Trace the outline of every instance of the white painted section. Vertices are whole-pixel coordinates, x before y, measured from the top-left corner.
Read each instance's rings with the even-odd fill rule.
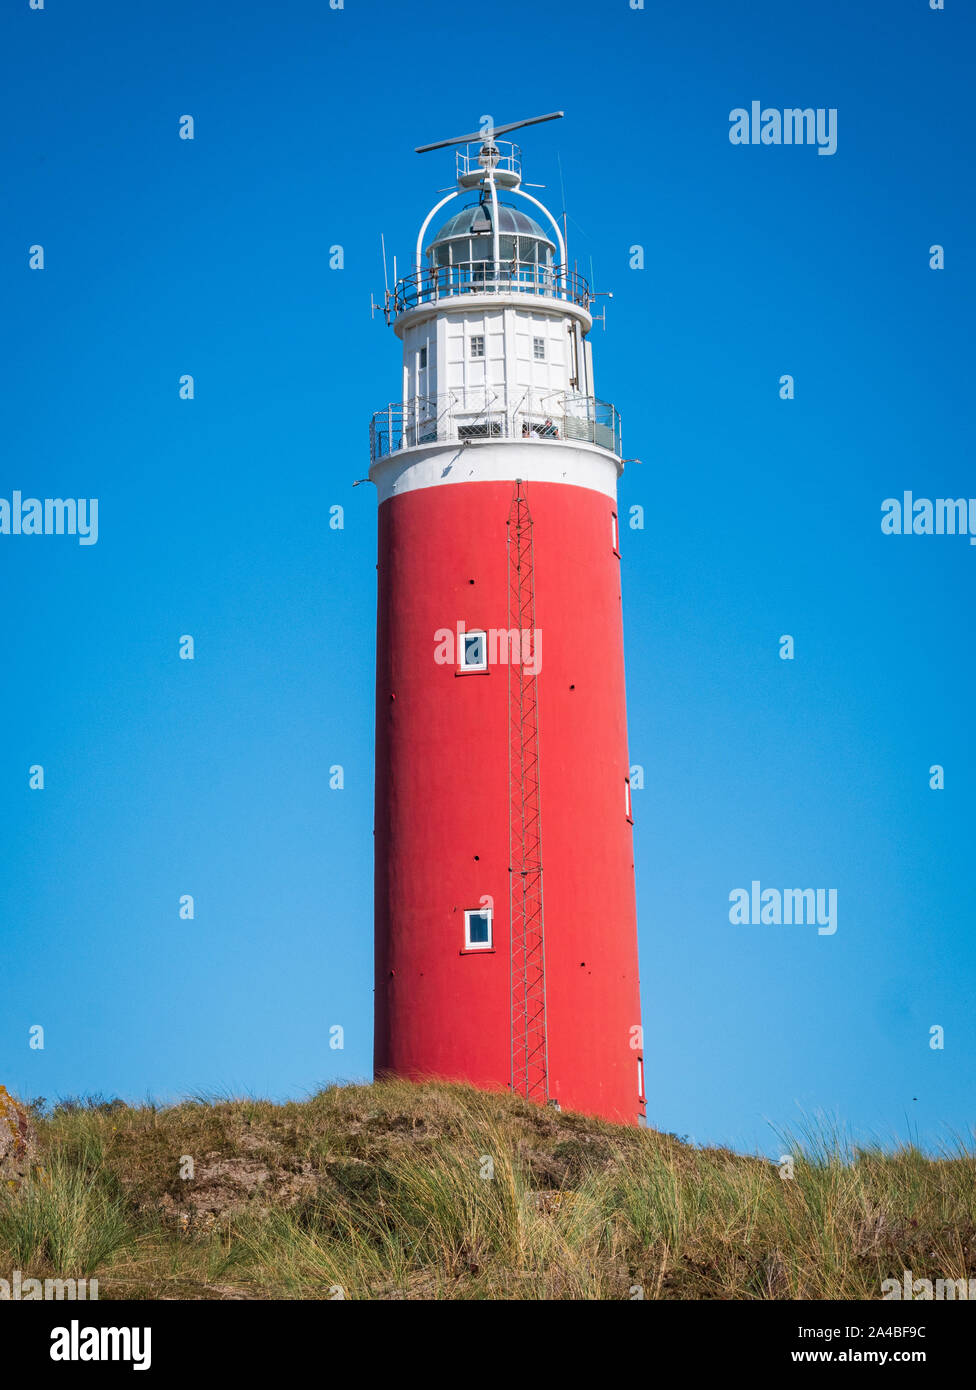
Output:
[[[575,389],[571,384],[571,356],[570,329],[572,321],[568,316],[530,310],[513,309],[510,314],[510,329],[514,342],[515,375],[512,383],[519,388],[530,388],[535,396],[550,393],[570,393]],[[537,345],[541,346],[542,358],[537,357]]]
[[[493,440],[432,444],[399,451],[376,462],[370,470],[369,479],[376,484],[380,503],[392,497],[430,487],[484,481],[513,483],[517,477],[530,482],[558,483],[587,488],[616,501],[618,477],[623,468],[622,463],[608,451],[584,443],[555,440],[545,441]]]
[[[436,324],[429,320],[415,325],[404,335],[403,350],[404,382],[402,400],[407,401],[437,396],[438,360]],[[422,365],[424,349],[426,352],[426,367]]]
[[[568,484],[596,491],[615,502],[617,479],[624,466],[611,450],[620,447],[616,416],[611,422],[604,404],[588,402],[593,393],[592,357],[588,337],[593,321],[588,309],[563,298],[513,290],[444,294],[397,315],[393,324],[403,347],[401,404],[380,415],[376,452],[393,447],[393,452],[376,460],[369,473],[382,501],[405,492],[460,482],[525,480]],[[490,170],[483,179],[491,200],[494,260],[499,264],[500,238],[498,193]],[[416,270],[422,270],[423,244],[432,220],[459,194],[460,189],[439,200],[421,226],[416,247]],[[520,189],[513,189],[551,222],[564,270],[566,252],[559,223],[543,204]],[[437,294],[436,279],[425,290]]]
[[[572,384],[573,358],[571,332],[573,320],[564,313],[532,307],[527,308],[499,305],[497,297],[490,297],[485,309],[469,310],[462,300],[453,312],[442,311],[438,324],[443,326],[439,354],[432,321],[428,320],[409,329],[404,336],[404,354],[408,385],[405,401],[416,395],[437,395],[438,385],[441,392],[495,389],[511,393],[529,390],[536,399],[547,394],[585,394]],[[420,344],[428,344],[428,370],[425,384],[414,390],[414,366]],[[485,354],[483,358],[472,357],[471,339],[484,338]],[[436,357],[439,375],[431,371]]]
[[[482,391],[487,387],[505,387],[505,328],[504,311],[494,303],[491,312],[447,313],[442,316],[445,326],[445,354],[443,359],[442,386],[443,391]],[[484,357],[473,356],[473,342],[476,338],[484,341]]]

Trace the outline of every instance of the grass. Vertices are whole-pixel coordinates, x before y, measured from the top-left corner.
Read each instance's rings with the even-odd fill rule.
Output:
[[[717,1149],[697,1149],[671,1136],[613,1125],[457,1085],[384,1082],[369,1086],[332,1087],[303,1102],[276,1105],[258,1100],[196,1100],[169,1107],[65,1102],[37,1120],[42,1165],[30,1181],[0,1194],[0,1276],[98,1278],[100,1298],[661,1299],[878,1299],[886,1277],[976,1278],[976,1150],[962,1141],[942,1157],[927,1158],[914,1147],[853,1149],[828,1128],[783,1138],[783,1153],[793,1154],[794,1177],[782,1179],[775,1164]]]

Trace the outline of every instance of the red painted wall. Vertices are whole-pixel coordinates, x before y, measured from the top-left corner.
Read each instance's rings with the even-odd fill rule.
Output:
[[[375,873],[375,1070],[407,1076],[459,1078],[485,1088],[508,1088],[510,1077],[508,672],[504,664],[464,676],[434,660],[437,629],[508,627],[506,526],[515,483],[473,482],[429,487],[386,500],[379,508]],[[625,813],[625,779],[628,773],[619,560],[612,550],[611,501],[598,492],[568,484],[530,483],[527,494],[534,523],[536,625],[542,632],[539,710],[550,1094],[568,1107],[635,1124],[639,1114],[637,1057],[630,1031],[640,1024],[632,830]],[[486,893],[494,898],[494,951],[464,953],[464,909],[477,908]]]

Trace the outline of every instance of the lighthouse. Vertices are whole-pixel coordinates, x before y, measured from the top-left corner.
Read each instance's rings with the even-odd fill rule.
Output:
[[[375,832],[375,1074],[458,1080],[626,1123],[644,1122],[645,1090],[639,991],[632,811],[626,720],[617,481],[623,469],[619,413],[596,393],[591,342],[593,292],[567,260],[564,230],[545,205],[523,188],[521,150],[498,136],[563,114],[554,113],[418,149],[454,148],[457,187],[434,205],[420,224],[408,272],[385,293],[385,316],[403,347],[400,397],[372,417],[370,477],[378,492]]]

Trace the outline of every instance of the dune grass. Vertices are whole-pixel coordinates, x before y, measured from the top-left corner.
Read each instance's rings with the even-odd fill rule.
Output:
[[[794,1164],[791,1178],[765,1160],[696,1147],[657,1132],[625,1128],[461,1086],[387,1082],[329,1088],[303,1102],[277,1105],[254,1099],[196,1100],[166,1108],[94,1102],[62,1104],[38,1119],[42,1166],[30,1181],[0,1195],[0,1276],[97,1277],[102,1298],[794,1299],[878,1299],[882,1280],[912,1269],[915,1278],[976,1278],[976,1150],[962,1141],[942,1157],[928,1158],[913,1147],[853,1149],[827,1129],[781,1139]]]

